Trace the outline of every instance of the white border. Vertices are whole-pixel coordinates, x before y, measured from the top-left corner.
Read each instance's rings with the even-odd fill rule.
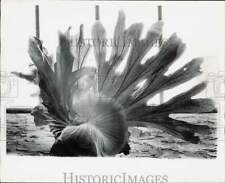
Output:
[[[30,182],[36,181],[37,182],[44,182],[48,181],[53,182],[63,182],[63,172],[73,172],[77,174],[96,174],[100,175],[107,174],[120,174],[124,172],[131,174],[147,175],[151,174],[155,175],[162,174],[166,174],[169,178],[169,182],[173,183],[178,182],[220,182],[225,182],[225,155],[224,131],[219,130],[218,151],[218,158],[211,160],[185,159],[162,159],[140,158],[136,158],[132,159],[128,158],[64,158],[42,157],[32,157],[26,156],[26,157],[6,155],[6,145],[5,141],[6,135],[5,109],[9,102],[2,101],[1,102],[1,139],[0,143],[1,155],[1,164],[0,171],[1,181]],[[224,118],[223,113],[218,114],[218,119],[224,127]],[[104,3],[111,3],[109,2],[87,2],[90,3],[97,4]],[[224,102],[220,105],[222,106],[221,111],[224,111]],[[222,5],[223,7],[225,2],[215,2]],[[154,5],[160,3],[158,2],[152,2]],[[159,2],[162,4],[170,2]],[[40,3],[44,3],[42,0]],[[212,1],[207,3],[213,3]],[[32,3],[38,2],[36,1]]]

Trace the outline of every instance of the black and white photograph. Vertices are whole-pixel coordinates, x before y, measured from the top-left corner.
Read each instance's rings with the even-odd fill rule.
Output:
[[[40,1],[14,0],[10,1],[2,0],[1,5],[1,140],[2,181],[22,182],[26,180],[40,182],[57,180],[45,177],[29,180],[32,174],[25,176],[25,171],[17,178],[10,177],[11,167],[16,166],[19,171],[23,161],[30,164],[39,160],[46,163],[50,170],[56,170],[56,165],[47,162],[55,160],[63,163],[61,168],[66,166],[66,162],[74,162],[78,168],[79,162],[94,161],[93,167],[102,165],[95,162],[110,158],[113,167],[122,165],[117,171],[121,173],[123,166],[135,170],[135,164],[122,162],[140,161],[148,164],[137,165],[138,172],[142,170],[148,171],[156,168],[162,176],[158,179],[142,177],[138,180],[129,178],[125,181],[124,177],[113,182],[151,183],[182,182],[217,182],[222,183],[225,179],[225,156],[224,123],[225,113],[224,109],[225,91],[225,48],[224,44],[225,36],[225,2],[192,1],[188,2],[148,1],[79,1],[66,0]],[[79,180],[66,174],[67,168],[62,173],[60,182],[108,183],[108,179]],[[181,171],[179,167],[187,168],[176,179],[174,174],[166,173],[162,174],[159,170],[173,171]],[[169,167],[182,162],[187,162],[170,169]],[[34,164],[35,170],[42,169]],[[165,167],[160,170],[159,165]],[[153,167],[149,167],[152,161]],[[80,169],[85,170],[84,165]],[[204,168],[198,170],[198,166]]]

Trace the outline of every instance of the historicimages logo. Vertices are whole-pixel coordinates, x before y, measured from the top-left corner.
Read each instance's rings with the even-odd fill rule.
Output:
[[[225,106],[223,106],[225,98],[225,71],[219,71],[216,73],[209,73],[207,78],[208,84],[206,91],[206,97],[211,98],[216,102],[218,113],[219,113],[225,117],[224,109],[222,108]]]
[[[79,175],[72,172],[64,172],[64,183],[168,183],[168,176],[166,175],[132,175],[124,172],[120,174],[108,175],[95,175],[91,174],[87,175]]]
[[[214,102],[215,102],[218,114],[218,119],[219,119],[217,123],[218,133],[218,140],[221,141],[225,141],[225,112],[224,107],[225,109],[225,102],[224,104],[225,98],[225,70],[221,70],[221,71],[209,73],[208,76],[207,81],[208,79],[208,85],[206,91],[206,97],[211,98],[213,98]]]
[[[10,73],[2,71],[1,72],[1,99],[3,100],[7,100],[12,99],[18,97],[18,78]]]
[[[206,95],[207,97],[211,97],[211,96],[217,100],[221,100],[220,99],[224,100],[225,98],[225,71],[220,71],[216,73],[209,73],[208,76],[208,87],[206,91]]]

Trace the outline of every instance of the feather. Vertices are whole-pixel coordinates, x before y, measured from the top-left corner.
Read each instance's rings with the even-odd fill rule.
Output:
[[[116,86],[116,82],[120,82],[123,76],[123,72],[122,75],[120,75],[116,74],[116,70],[120,65],[124,58],[126,54],[129,54],[133,52],[128,53],[128,49],[132,46],[132,42],[134,42],[134,40],[139,39],[142,29],[142,24],[133,24],[135,25],[131,25],[126,31],[124,31],[123,41],[124,39],[122,46],[123,49],[121,53],[122,54],[116,53],[116,57],[112,57],[113,61],[109,61],[112,62],[112,63],[106,76],[105,81],[103,84],[103,89],[102,93],[108,96],[108,97],[112,97],[114,95],[118,88],[114,86]],[[125,69],[127,68],[126,66]],[[127,66],[129,66],[128,64]],[[126,70],[125,71],[126,73]]]
[[[103,65],[106,59],[106,42],[105,44],[106,38],[106,33],[104,28],[102,24],[98,21],[97,20],[92,29],[92,34],[94,46],[94,51],[95,59],[97,64],[98,78],[98,91],[99,89],[100,84],[101,86],[102,80],[105,78],[102,78],[102,73],[101,73]]]
[[[58,100],[57,100],[59,95],[56,88],[56,81],[54,75],[54,73],[47,61],[48,57],[42,52],[42,46],[40,42],[37,38],[30,38],[29,41],[29,48],[28,52],[30,56],[30,57],[37,68],[38,69],[38,73],[40,92],[40,96],[43,100],[43,104],[47,107],[50,112],[58,116],[60,118],[64,120],[65,116],[64,112],[59,104]]]
[[[26,80],[35,84],[38,84],[38,76],[36,68],[35,70],[31,70],[33,71],[29,74],[25,74],[20,72],[14,72],[16,71],[12,72],[11,73],[15,75],[16,75],[16,76]]]
[[[128,121],[128,126],[134,126],[151,127],[160,129],[178,138],[182,139],[191,143],[196,144],[200,142],[200,139],[198,135],[196,134],[210,134],[211,132],[210,128],[208,126],[204,125],[198,125],[190,124],[186,122],[178,120],[173,119],[168,117],[150,117],[150,116],[140,121]]]
[[[148,106],[145,104],[143,104],[139,106],[133,108],[127,109],[126,114],[127,112],[127,119],[133,121],[134,121],[146,115],[148,116],[153,115],[164,115],[168,116],[169,114],[176,113],[177,109],[178,110],[182,111],[183,108],[180,107],[186,107],[184,106],[193,102],[195,101],[199,99],[191,99],[191,97],[192,97],[204,90],[207,84],[206,82],[203,82],[199,84],[195,86],[187,91],[180,94],[172,98],[167,102],[159,105],[160,106]],[[210,104],[208,110],[206,107],[202,108],[199,108],[198,111],[205,112],[210,112],[214,110],[215,108],[213,102],[209,102],[208,104]],[[208,99],[206,99],[209,101],[212,101]],[[206,109],[207,110],[202,110],[202,109]]]
[[[86,60],[89,52],[91,48],[90,42],[86,44],[84,40],[83,25],[80,25],[80,29],[78,37],[70,36],[69,29],[68,32],[69,35],[67,36],[71,37],[71,51],[74,57],[73,71],[79,69],[84,66]]]
[[[74,58],[71,52],[71,43],[67,36],[65,34],[59,33],[59,44],[57,48],[55,68],[57,69],[55,71],[57,87],[60,94],[60,104],[63,108],[65,112],[66,111],[68,110],[66,104],[66,98],[68,91],[66,87],[63,87],[68,79],[70,75],[72,72],[72,70]]]
[[[119,77],[114,87],[118,90],[117,91],[115,94],[115,97],[119,97],[117,96],[134,81],[135,77],[141,73],[140,70],[138,70],[140,64],[142,60],[146,54],[154,45],[158,39],[161,35],[161,30],[163,25],[164,24],[160,21],[152,25],[152,26],[148,32],[145,39],[141,40],[139,40],[139,37],[134,37],[133,40],[132,46],[131,53],[128,58],[127,66],[120,79]],[[139,71],[137,74],[137,70]],[[139,36],[141,35],[139,34],[138,34]]]
[[[167,76],[161,75],[160,74],[157,78],[153,75],[146,75],[147,79],[147,85],[143,92],[137,97],[133,98],[128,94],[132,93],[128,90],[124,94],[119,96],[121,97],[117,100],[119,100],[121,104],[128,106],[129,104],[129,108],[134,107],[141,104],[142,103],[146,103],[148,99],[152,97],[156,94],[171,88],[175,87],[188,81],[201,74],[200,67],[202,60],[201,58],[196,58],[191,61],[173,73]],[[153,78],[155,79],[153,81],[152,77]]]
[[[116,26],[115,27],[113,40],[113,44],[110,59],[109,57],[109,61],[105,62],[103,62],[103,66],[100,72],[101,74],[102,79],[99,85],[100,92],[102,89],[104,84],[108,82],[107,79],[108,77],[109,79],[111,74],[112,70],[114,73],[115,69],[123,59],[127,51],[128,51],[129,41],[128,33],[124,31],[125,27],[125,15],[123,12],[119,12],[119,14]]]

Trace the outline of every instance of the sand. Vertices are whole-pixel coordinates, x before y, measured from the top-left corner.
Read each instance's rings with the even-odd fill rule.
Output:
[[[188,122],[201,125],[209,125],[212,129],[212,134],[208,135],[200,135],[201,140],[199,144],[192,144],[172,136],[165,132],[161,130],[153,128],[130,128],[129,131],[131,132],[130,143],[129,143],[131,147],[130,154],[125,157],[140,157],[163,158],[216,158],[217,150],[217,146],[216,129],[215,131],[216,123],[216,114],[178,114],[170,116],[176,119],[188,121]],[[7,114],[7,153],[12,155],[20,155],[45,156],[49,156],[49,151],[51,147],[54,142],[54,138],[50,131],[48,126],[36,127],[33,121],[33,117],[29,114]],[[123,157],[126,155],[120,154],[116,157]]]

